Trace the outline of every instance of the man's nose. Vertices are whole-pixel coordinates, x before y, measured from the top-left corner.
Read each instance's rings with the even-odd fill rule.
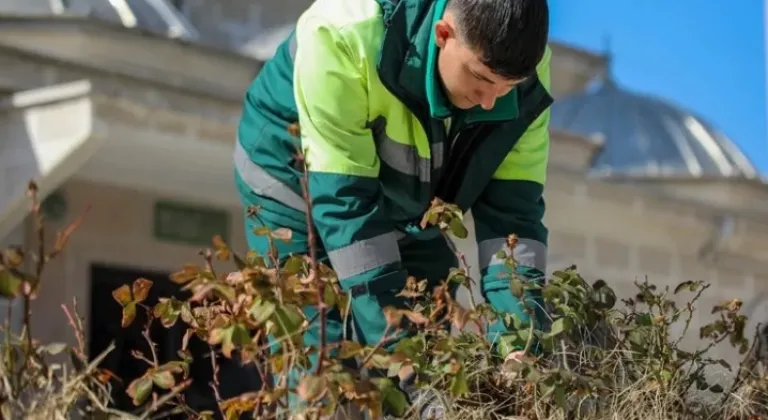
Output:
[[[478,93],[479,100],[478,101],[479,105],[485,110],[491,110],[494,106],[496,100],[498,96],[495,89],[490,89]]]

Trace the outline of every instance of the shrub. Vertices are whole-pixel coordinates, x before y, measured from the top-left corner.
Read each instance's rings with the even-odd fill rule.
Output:
[[[337,307],[347,317],[350,303],[332,269],[316,260],[314,243],[308,255],[292,255],[280,264],[277,260],[275,242],[292,240],[290,230],[259,228],[254,232],[269,239],[271,250],[266,256],[250,251],[240,256],[217,236],[209,249],[202,250],[200,264],[187,264],[169,278],[189,293],[191,297],[166,296],[151,308],[144,303],[153,282],[140,278],[115,290],[112,297],[123,309],[122,327],[133,324],[139,311],[146,311],[150,321],[144,326],[151,353],[133,355],[147,363],[147,370],[127,387],[137,412],[121,414],[107,407],[112,374],[98,367],[101,355],[90,362],[84,345],[83,320],[65,307],[79,345],[72,347],[58,343],[42,345],[30,333],[30,301],[35,297],[45,263],[59,255],[81,219],[62,232],[50,252],[41,241],[35,252],[7,248],[0,256],[0,293],[9,298],[19,297],[24,303],[24,330],[15,338],[6,325],[0,379],[0,408],[3,418],[65,418],[75,411],[88,417],[107,414],[125,418],[161,417],[176,413],[195,419],[251,417],[265,419],[299,415],[309,418],[327,415],[344,405],[368,411],[373,419],[385,412],[409,419],[416,411],[396,384],[401,376],[413,372],[417,386],[444,394],[449,418],[478,419],[502,418],[543,419],[668,419],[699,418],[754,419],[768,415],[764,406],[767,377],[761,370],[767,347],[762,331],[750,349],[744,330],[746,323],[739,300],[726,300],[711,310],[719,318],[698,331],[703,344],[699,350],[682,349],[680,335],[672,334],[674,323],[689,329],[700,297],[710,285],[697,281],[685,281],[672,290],[644,282],[636,282],[637,294],[621,301],[602,279],[590,284],[571,266],[555,272],[543,286],[510,275],[509,288],[516,297],[531,289],[540,289],[551,320],[544,329],[471,300],[468,308],[458,303],[449,291],[455,284],[471,287],[469,268],[459,253],[460,266],[452,269],[438,286],[428,291],[426,281],[411,277],[400,294],[410,302],[407,308],[384,308],[389,329],[379,344],[365,347],[349,340],[328,344],[321,326],[321,345],[314,349],[303,342],[302,335],[310,323],[301,308],[314,304],[322,321],[329,307]],[[192,354],[187,345],[194,336],[209,343],[211,353],[237,358],[260,373],[262,388],[226,399],[220,397],[217,358]],[[194,411],[181,394],[191,383],[189,371],[193,363],[214,363],[211,391],[218,403],[208,411]],[[158,322],[168,328],[182,322],[187,330],[176,360],[160,364],[149,335],[151,325]],[[527,349],[521,361],[499,359],[484,334],[485,324],[500,319],[517,330],[511,343]],[[454,205],[434,200],[421,224],[438,226],[451,245],[453,236],[467,236],[461,213]],[[705,374],[712,365],[732,369],[726,361],[709,358],[709,349],[724,342],[737,347],[744,358],[727,390],[719,383],[709,383]],[[369,377],[342,364],[345,359],[355,359],[361,367],[386,370],[386,377]],[[44,237],[43,218],[31,183],[32,215],[37,222],[39,239]],[[69,354],[69,363],[51,364],[45,359],[50,354]],[[303,402],[301,409],[288,410],[289,395]],[[21,272],[24,261],[31,257],[35,269],[30,273]],[[301,372],[296,385],[287,380],[290,368]],[[311,368],[308,355],[319,354],[319,362]],[[259,208],[250,208],[248,216],[259,220]],[[686,293],[690,299],[682,306],[674,302]],[[695,390],[706,392],[709,400],[699,398]],[[534,340],[543,351],[530,352]],[[408,336],[390,347],[393,337]],[[511,269],[517,263],[502,254]],[[507,241],[513,247],[517,238],[512,234]],[[266,337],[272,336],[276,344],[270,347]]]

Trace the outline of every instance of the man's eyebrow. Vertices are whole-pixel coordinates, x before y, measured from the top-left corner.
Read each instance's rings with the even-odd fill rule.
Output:
[[[477,77],[490,83],[494,84],[495,82],[491,80],[485,76],[477,72],[473,69],[470,66],[470,71]]]
[[[477,77],[489,83],[493,84],[497,84],[498,83],[481,74],[477,72],[470,66],[469,68],[472,73]],[[526,79],[523,79],[519,80],[506,80],[498,84],[505,84],[513,87],[523,82]]]

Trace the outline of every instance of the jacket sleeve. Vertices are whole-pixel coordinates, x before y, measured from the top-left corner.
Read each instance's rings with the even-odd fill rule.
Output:
[[[306,14],[299,20],[296,31],[297,47],[294,66],[294,95],[296,99],[303,151],[308,165],[308,186],[314,222],[321,241],[343,289],[365,294],[369,287],[384,285],[402,288],[406,277],[401,261],[394,225],[385,213],[382,190],[378,179],[380,164],[371,131],[368,127],[368,94],[365,68],[368,64],[361,42],[354,33],[336,27],[322,18]]]
[[[505,272],[510,275],[510,269],[496,255],[503,250],[508,255],[512,254],[517,262],[517,275],[532,281],[543,281],[546,265],[548,231],[542,220],[545,210],[543,195],[549,152],[549,127],[550,111],[548,107],[529,127],[496,171],[472,209],[474,217],[483,295],[496,311],[517,314],[525,324],[530,321],[521,302],[512,295],[509,276],[500,275]],[[549,69],[551,53],[549,47],[537,68],[539,80],[548,92],[550,91],[550,75]],[[527,292],[525,298],[528,304],[537,309],[535,322],[542,323],[546,318],[539,293]],[[502,321],[497,321],[488,327],[489,341],[498,344],[507,331]],[[518,240],[515,250],[510,250],[505,243],[509,234],[517,234]],[[499,348],[503,354],[512,350],[506,345]]]

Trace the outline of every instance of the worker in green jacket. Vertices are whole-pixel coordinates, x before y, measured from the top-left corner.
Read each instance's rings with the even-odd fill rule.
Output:
[[[526,316],[501,272],[508,269],[496,255],[502,250],[514,255],[518,263],[518,274],[533,281],[542,281],[546,262],[548,232],[542,221],[545,208],[543,195],[549,151],[550,51],[547,46],[549,13],[546,0],[315,0],[299,18],[295,29],[260,71],[245,95],[234,156],[235,180],[243,205],[261,207],[261,222],[246,218],[246,233],[250,249],[267,252],[266,238],[252,234],[262,221],[272,229],[283,227],[294,231],[291,243],[277,243],[280,257],[307,252],[307,234],[300,182],[304,169],[296,157],[297,146],[303,150],[308,166],[308,184],[321,258],[334,268],[343,289],[351,295],[351,327],[362,345],[376,345],[386,328],[382,307],[402,304],[396,294],[403,288],[408,274],[436,285],[459,262],[436,227],[421,229],[419,222],[434,196],[473,213],[484,296],[496,310]],[[339,312],[330,312],[327,322],[327,340],[341,340],[345,329]],[[496,322],[488,328],[489,339],[500,344],[508,332],[503,322]],[[505,249],[508,234],[516,234],[519,239],[515,250]],[[318,343],[318,329],[310,328],[304,342]],[[498,346],[504,357],[520,354],[507,346]],[[298,140],[287,128],[297,122],[301,133]],[[307,308],[307,315],[312,317],[314,308]]]

